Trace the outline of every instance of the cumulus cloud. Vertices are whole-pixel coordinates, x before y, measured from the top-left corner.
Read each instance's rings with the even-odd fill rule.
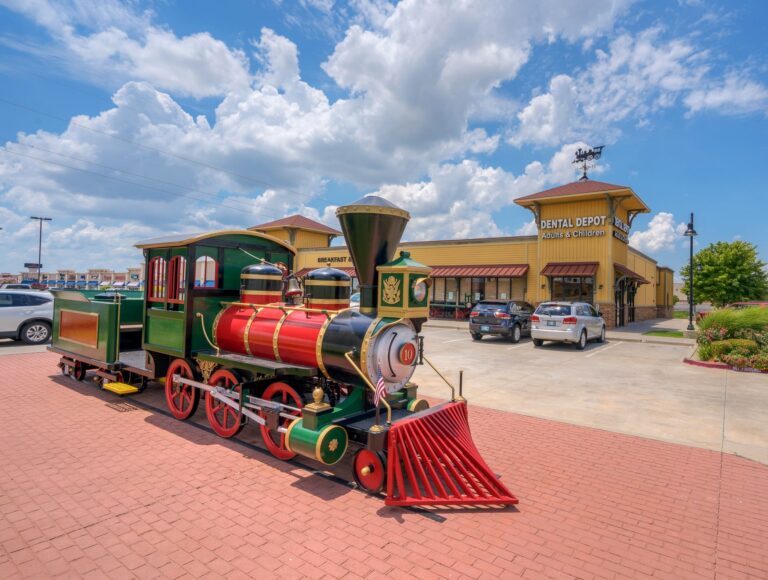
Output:
[[[402,184],[387,184],[374,193],[386,198],[395,204],[408,209],[413,218],[406,234],[413,240],[445,239],[510,235],[508,231],[497,225],[493,215],[511,206],[516,198],[539,191],[550,185],[572,180],[576,170],[570,162],[574,150],[584,143],[576,143],[564,146],[545,164],[538,161],[528,164],[523,173],[517,176],[499,167],[487,167],[473,160],[465,160],[459,163],[446,163],[430,168],[427,180]],[[521,235],[531,233],[529,223],[515,233]]]
[[[660,212],[653,217],[645,230],[635,232],[630,235],[630,245],[640,251],[652,253],[667,250],[671,250],[681,243],[682,235],[686,230],[686,223],[681,223],[675,224],[674,215],[666,212]]]
[[[131,5],[111,0],[104,0],[95,3],[72,0],[2,0],[5,6],[26,15],[50,33],[56,43],[57,62],[66,62],[74,75],[85,76],[98,83],[112,85],[135,79],[147,81],[159,88],[172,91],[179,96],[205,97],[223,95],[231,91],[247,90],[250,83],[249,62],[241,50],[230,49],[226,44],[205,32],[179,37],[170,31],[152,24],[150,11],[138,14],[131,9]]]
[[[731,72],[722,82],[712,83],[706,87],[693,91],[685,97],[685,102],[691,114],[708,110],[727,115],[734,115],[758,112],[768,113],[768,88],[748,78],[742,73]]]
[[[722,80],[715,79],[709,63],[710,56],[707,50],[697,48],[686,39],[663,40],[661,28],[651,28],[634,35],[626,33],[611,41],[607,51],[596,50],[596,60],[583,71],[575,75],[559,74],[550,80],[547,92],[533,97],[517,115],[517,122],[507,139],[513,144],[556,145],[577,136],[613,140],[618,134],[617,124],[632,119],[640,126],[647,124],[650,113],[682,103],[691,114],[708,109],[727,114],[764,110],[768,101],[768,89],[742,74],[731,73]]]

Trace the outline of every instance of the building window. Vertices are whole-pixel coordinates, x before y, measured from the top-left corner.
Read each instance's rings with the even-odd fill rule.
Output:
[[[147,300],[150,302],[164,302],[166,295],[166,284],[167,280],[166,261],[163,257],[157,256],[150,260],[148,270],[148,277]]]
[[[457,279],[455,278],[448,278],[446,280],[445,293],[446,291],[445,300],[448,303],[456,304],[459,301]]]
[[[202,256],[197,258],[195,268],[195,282],[194,286],[197,288],[216,288],[218,279],[218,266],[216,260],[207,256]]]
[[[433,302],[445,302],[445,278],[435,278],[433,288]]]
[[[168,302],[176,304],[182,304],[185,299],[186,277],[186,259],[182,256],[174,256],[170,261],[168,267]]]
[[[592,303],[594,299],[594,277],[550,277],[551,295],[551,299],[558,301],[578,301]]]
[[[512,298],[511,291],[511,278],[497,278],[497,298],[503,300],[508,300]]]

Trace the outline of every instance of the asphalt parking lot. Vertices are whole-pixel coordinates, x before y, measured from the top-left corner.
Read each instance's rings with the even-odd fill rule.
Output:
[[[699,368],[683,364],[681,359],[690,354],[691,346],[610,340],[604,344],[590,343],[583,352],[571,345],[548,343],[536,349],[528,337],[515,345],[503,339],[487,337],[478,342],[473,341],[466,329],[425,326],[425,352],[432,362],[457,384],[459,371],[464,369],[464,396],[475,405],[634,435],[728,452],[768,463],[768,375]],[[443,381],[426,365],[417,370],[414,381],[420,385],[422,394],[446,397],[448,390]]]

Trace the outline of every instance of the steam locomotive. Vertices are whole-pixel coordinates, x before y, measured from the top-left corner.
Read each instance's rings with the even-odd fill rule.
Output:
[[[350,473],[358,485],[373,494],[386,490],[387,505],[514,504],[517,500],[483,461],[469,434],[466,400],[446,381],[452,392],[451,401],[431,408],[411,380],[417,364],[432,364],[425,355],[421,327],[427,319],[431,287],[430,268],[413,260],[407,252],[394,255],[410,215],[381,197],[367,196],[336,211],[360,282],[360,308],[349,308],[351,280],[345,272],[328,267],[311,271],[303,280],[303,293],[289,272],[293,268],[294,248],[266,234],[248,231],[231,231],[155,240],[138,244],[147,259],[147,285],[139,325],[126,318],[131,301],[78,298],[75,291],[56,294],[52,351],[62,354],[59,365],[64,373],[82,379],[90,369],[104,388],[123,394],[142,390],[149,379],[164,379],[165,398],[171,415],[180,420],[191,419],[203,399],[210,428],[221,437],[234,437],[249,423],[258,424],[265,447],[275,456],[286,461],[298,455],[319,463],[322,468],[343,476]],[[129,326],[141,328],[140,336],[129,333]],[[98,336],[115,336],[102,345]],[[86,322],[95,330],[88,340]]]

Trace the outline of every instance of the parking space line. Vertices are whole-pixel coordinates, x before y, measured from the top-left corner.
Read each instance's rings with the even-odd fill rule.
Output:
[[[507,350],[510,350],[520,348],[527,346],[528,346],[528,343],[523,343],[525,344],[518,344],[513,346],[507,347],[506,351]]]
[[[456,339],[445,341],[443,341],[442,344],[445,344],[460,341],[464,341],[469,339],[467,338],[458,338],[460,339]]]
[[[599,348],[593,352],[589,354],[587,354],[585,358],[589,358],[598,354],[605,351],[620,345],[624,343],[620,341],[617,342],[613,343],[601,348]]]

